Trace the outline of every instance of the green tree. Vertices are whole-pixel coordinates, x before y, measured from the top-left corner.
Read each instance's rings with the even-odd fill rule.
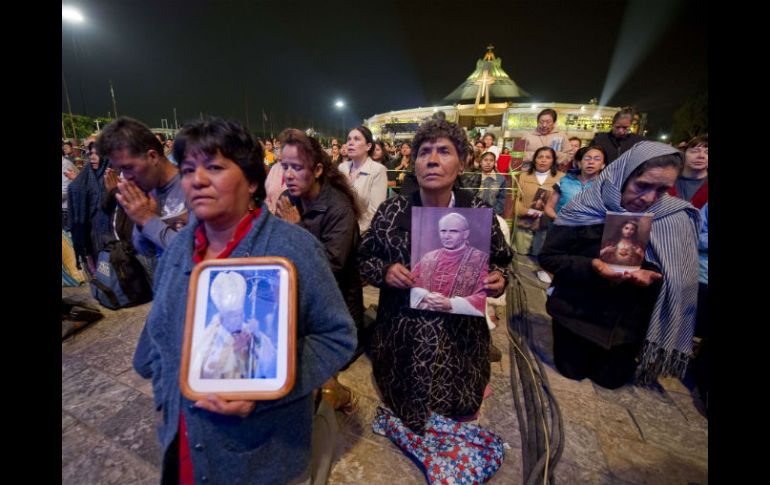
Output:
[[[68,113],[62,113],[62,121],[64,132],[62,135],[66,138],[72,138],[72,124],[74,124],[77,137],[80,142],[91,135],[97,133],[97,119],[99,128],[103,128],[113,120],[109,118],[103,117],[92,118],[87,116],[72,114],[72,123]]]
[[[673,123],[671,137],[672,142],[676,144],[684,140],[686,141],[697,135],[707,133],[708,131],[708,82],[706,76],[697,81],[688,99],[673,113]]]

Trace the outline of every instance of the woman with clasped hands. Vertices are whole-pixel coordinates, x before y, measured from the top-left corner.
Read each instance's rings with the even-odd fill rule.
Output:
[[[579,380],[587,377],[605,388],[618,388],[636,378],[636,383],[647,384],[666,374],[682,378],[691,354],[697,297],[698,269],[697,252],[699,213],[691,204],[666,194],[683,168],[682,155],[675,148],[656,142],[643,141],[635,145],[603,171],[595,183],[564,207],[549,232],[539,257],[544,269],[554,274],[553,291],[547,302],[546,309],[553,319],[554,361],[559,372],[566,377]],[[599,258],[605,218],[607,211],[620,212],[654,212],[649,245],[639,271],[615,272]]]
[[[349,360],[356,345],[355,328],[344,302],[328,264],[323,248],[309,232],[274,217],[258,200],[263,198],[265,177],[262,148],[240,124],[217,119],[194,122],[183,127],[175,139],[174,156],[180,165],[183,190],[198,223],[186,226],[172,242],[160,260],[155,279],[155,297],[134,356],[134,367],[141,376],[152,379],[155,404],[163,417],[158,429],[163,457],[162,483],[266,484],[309,483],[309,471],[313,406],[311,394]],[[181,396],[178,382],[189,276],[195,264],[209,258],[276,256],[289,258],[297,268],[296,380],[292,391],[282,399],[263,401],[228,401],[214,395],[194,403]]]
[[[278,201],[276,215],[285,221],[299,226],[313,234],[324,247],[331,268],[357,329],[358,345],[356,356],[363,352],[366,342],[363,330],[364,317],[362,285],[356,256],[360,239],[358,220],[362,212],[361,204],[351,185],[340,171],[332,167],[330,157],[326,154],[317,140],[296,129],[288,128],[279,135],[283,148],[282,165],[287,188]],[[325,397],[331,399],[336,408],[348,414],[354,412],[355,400],[352,390],[339,383],[335,376],[326,383],[322,392]]]

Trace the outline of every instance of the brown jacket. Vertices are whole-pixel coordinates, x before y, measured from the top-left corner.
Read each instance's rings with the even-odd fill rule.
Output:
[[[518,214],[517,225],[519,227],[535,231],[539,229],[541,218],[526,216],[528,211],[533,205],[538,189],[542,188],[548,191],[549,198],[553,193],[554,184],[562,178],[564,174],[558,171],[556,177],[549,173],[543,184],[539,184],[536,176],[533,170],[533,173],[524,172],[520,174],[518,178],[519,190],[516,202],[516,213]],[[533,207],[537,210],[543,211],[548,198],[542,199],[542,207]]]
[[[535,151],[542,146],[552,147],[556,151],[557,157],[557,163],[560,165],[565,163],[573,157],[576,151],[570,144],[566,133],[555,129],[547,135],[541,135],[536,131],[531,132],[524,135],[525,145],[525,149],[524,162],[533,162],[532,158]]]

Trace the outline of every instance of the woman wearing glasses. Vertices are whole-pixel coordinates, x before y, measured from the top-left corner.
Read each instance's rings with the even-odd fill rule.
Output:
[[[598,146],[591,146],[582,148],[578,150],[575,157],[576,169],[570,169],[565,176],[558,181],[554,186],[554,192],[548,201],[544,212],[549,218],[554,219],[564,206],[578,194],[590,187],[604,168],[606,156],[604,150]]]

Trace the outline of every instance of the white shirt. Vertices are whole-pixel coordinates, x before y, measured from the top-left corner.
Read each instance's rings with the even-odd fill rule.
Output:
[[[349,180],[358,195],[365,204],[365,208],[359,221],[359,227],[362,234],[370,227],[373,216],[379,206],[387,198],[387,178],[385,166],[367,157],[366,161],[362,164],[354,181],[351,177],[353,162],[347,161],[340,164],[338,168]]]
[[[68,185],[72,182],[65,174],[66,170],[70,170],[76,174],[78,173],[78,171],[74,164],[64,157],[62,157],[62,210],[67,209],[68,205],[67,200],[67,193]]]

